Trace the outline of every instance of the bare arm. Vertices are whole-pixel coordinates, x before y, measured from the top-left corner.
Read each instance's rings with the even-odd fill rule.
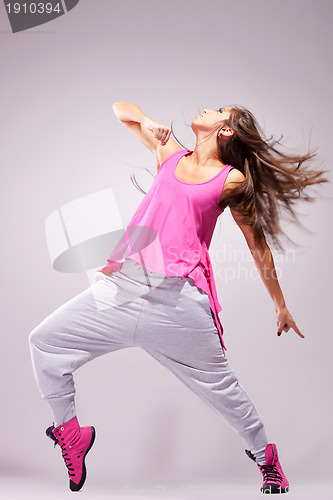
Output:
[[[113,110],[118,120],[132,132],[155,156],[157,161],[157,170],[162,162],[175,151],[181,149],[173,139],[170,139],[171,130],[170,128],[155,121],[143,113],[140,107],[134,104],[123,102],[115,102],[113,105]]]
[[[278,280],[273,257],[270,249],[264,237],[262,239],[262,248],[255,244],[254,235],[252,227],[241,223],[241,216],[236,210],[230,209],[233,217],[243,233],[254,260],[256,267],[263,282],[274,304],[276,315],[277,313],[277,325],[278,329],[277,334],[279,337],[283,331],[288,332],[291,327],[302,339],[304,336],[299,330],[294,320],[286,306],[284,297]]]

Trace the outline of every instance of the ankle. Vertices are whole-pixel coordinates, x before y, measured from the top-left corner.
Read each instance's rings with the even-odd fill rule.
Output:
[[[266,447],[263,448],[252,453],[255,458],[256,463],[261,466],[266,465],[266,456],[265,451]]]

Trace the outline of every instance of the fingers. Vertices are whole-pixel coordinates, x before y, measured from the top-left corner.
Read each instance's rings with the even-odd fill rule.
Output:
[[[157,127],[152,130],[154,136],[157,140],[161,142],[162,145],[165,145],[168,141],[170,137],[171,133],[171,129],[169,127],[161,126],[159,127]]]
[[[279,321],[277,321],[277,323],[276,323],[278,328],[277,335],[280,336],[285,326],[284,325],[284,324]]]
[[[304,335],[301,333],[295,323],[293,327],[293,328],[296,333],[302,338],[304,338]]]
[[[301,338],[305,338],[298,328],[295,323],[288,325],[287,323],[283,325],[278,323],[278,328],[277,335],[280,336],[281,336],[283,330],[284,331],[287,333],[290,329],[291,327]]]
[[[163,136],[161,140],[161,144],[164,145],[167,143],[170,137],[171,133],[171,129],[169,128],[168,127],[165,131]]]
[[[162,145],[165,145],[166,143],[168,133],[167,130],[163,130],[161,135],[160,139],[159,139]]]

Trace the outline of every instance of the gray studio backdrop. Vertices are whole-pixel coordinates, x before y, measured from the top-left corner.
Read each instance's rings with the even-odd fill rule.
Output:
[[[191,149],[195,139],[188,126],[199,110],[241,103],[255,113],[266,134],[283,135],[286,146],[298,150],[317,145],[327,168],[331,169],[332,149],[332,2],[296,0],[212,1],[82,0],[70,13],[43,26],[12,35],[2,2],[0,6],[1,120],[1,259],[2,265],[1,324],[1,470],[3,476],[42,478],[67,483],[60,453],[42,433],[52,420],[48,405],[41,399],[33,377],[28,344],[29,332],[50,313],[90,285],[86,273],[60,273],[52,268],[45,235],[45,221],[51,212],[76,199],[112,187],[125,226],[143,197],[129,179],[132,172],[146,191],[151,184],[155,171],[154,156],[113,117],[112,102],[120,100],[136,103],[152,118],[174,127],[177,137]],[[215,273],[229,361],[263,418],[270,441],[277,443],[284,468],[294,485],[326,483],[330,481],[332,438],[331,428],[331,304],[332,186],[318,188],[319,198],[312,204],[298,204],[300,219],[310,231],[303,231],[285,221],[284,228],[299,246],[289,245],[287,257],[274,253],[286,303],[305,339],[301,339],[292,331],[277,338],[274,306],[258,276],[242,235],[227,209],[218,221],[210,251]],[[244,453],[244,443],[225,422],[177,379],[138,347],[102,357],[76,371],[77,405],[81,425],[95,425],[98,438],[89,460],[89,488],[99,484],[111,488],[200,483],[251,483],[255,490],[260,479],[257,471]]]

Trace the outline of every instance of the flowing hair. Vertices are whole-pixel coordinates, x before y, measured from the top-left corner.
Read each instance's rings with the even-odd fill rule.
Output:
[[[213,134],[229,126],[235,133],[231,136],[217,135],[217,157],[223,164],[233,166],[243,173],[245,180],[234,187],[219,204],[219,208],[223,210],[228,206],[240,214],[242,224],[252,226],[256,245],[262,247],[266,238],[274,246],[283,251],[281,236],[291,240],[283,231],[280,224],[283,212],[291,216],[292,222],[304,227],[298,219],[294,207],[295,203],[300,199],[309,202],[314,200],[315,196],[303,191],[309,186],[331,181],[323,176],[328,171],[314,168],[313,164],[317,154],[316,150],[311,150],[302,155],[288,153],[281,150],[281,139],[266,138],[261,128],[252,113],[244,107],[232,106],[229,118],[220,123]],[[146,194],[138,184],[133,173],[131,179],[136,188]],[[175,136],[171,125],[172,133],[178,143],[184,147]]]
[[[227,126],[235,132],[232,136],[217,135],[218,158],[225,164],[231,165],[241,171],[245,177],[244,181],[238,184],[224,199],[219,208],[223,209],[228,206],[240,213],[242,223],[253,227],[255,242],[261,247],[263,235],[277,248],[284,250],[281,240],[281,235],[291,241],[282,230],[280,223],[283,211],[291,217],[292,222],[302,226],[293,207],[299,198],[311,203],[316,197],[304,191],[306,187],[331,181],[323,176],[328,170],[320,170],[313,167],[314,160],[317,154],[316,150],[310,150],[302,155],[285,152],[281,150],[281,139],[265,138],[264,134],[253,114],[244,107],[232,106],[229,118],[225,120],[219,130]]]

